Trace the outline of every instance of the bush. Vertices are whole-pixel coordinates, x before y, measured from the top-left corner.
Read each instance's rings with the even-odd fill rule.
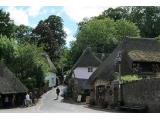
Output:
[[[124,81],[129,81],[127,82],[132,81],[143,79],[137,75],[125,75],[120,78]]]

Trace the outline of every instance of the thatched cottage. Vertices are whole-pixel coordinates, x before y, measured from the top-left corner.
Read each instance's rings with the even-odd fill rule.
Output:
[[[82,96],[82,100],[85,100],[85,97],[89,95],[90,93],[91,86],[90,85],[89,78],[96,69],[97,69],[101,62],[101,60],[103,60],[105,56],[104,54],[96,54],[92,51],[90,47],[87,47],[83,52],[81,56],[80,56],[78,60],[75,64],[72,69],[72,81],[71,79],[70,84],[72,84],[73,97],[76,99],[77,99],[77,97],[80,93]]]
[[[14,97],[16,107],[18,105],[22,105],[25,97],[25,94],[28,90],[21,82],[18,78],[16,78],[14,74],[2,63],[0,61],[0,107],[5,107],[6,103],[5,105],[5,101],[6,97],[8,102],[7,106],[12,106],[13,99],[13,95]]]
[[[117,75],[120,81],[121,79],[121,76],[130,75],[136,74],[137,75],[144,79],[155,78],[159,77],[160,67],[160,42],[155,40],[156,39],[148,38],[138,38],[126,37],[109,56],[106,60],[104,60],[95,72],[89,78],[93,87],[94,92],[93,93],[93,98],[95,102],[96,103],[100,105],[113,104],[117,104],[120,99],[119,85],[119,81],[117,81]]]

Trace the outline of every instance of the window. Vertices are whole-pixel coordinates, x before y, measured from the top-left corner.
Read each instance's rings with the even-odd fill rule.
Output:
[[[93,72],[93,68],[92,67],[88,67],[88,72]]]

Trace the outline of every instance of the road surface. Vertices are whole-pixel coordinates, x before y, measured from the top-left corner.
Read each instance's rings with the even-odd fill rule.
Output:
[[[93,109],[88,108],[86,105],[74,104],[67,103],[61,102],[62,98],[60,96],[59,100],[54,100],[56,97],[55,88],[42,95],[42,96],[39,100],[39,102],[34,106],[25,108],[21,108],[5,109],[0,109],[0,113],[101,113],[105,111],[101,111]],[[62,89],[62,87],[59,88]]]

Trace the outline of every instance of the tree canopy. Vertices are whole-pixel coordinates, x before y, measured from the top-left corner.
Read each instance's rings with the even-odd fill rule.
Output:
[[[160,17],[159,15],[160,11],[160,7],[152,6],[140,6],[134,7],[136,6],[130,7],[132,6],[128,6],[124,7],[118,7],[114,9],[115,8],[110,8],[104,11],[101,15],[95,17],[99,19],[108,18],[108,17],[116,21],[117,20],[123,19],[131,21],[137,25],[140,30],[140,35],[143,37],[152,37],[150,38],[157,37],[160,33],[160,27],[159,29],[160,21]]]
[[[28,26],[22,25],[18,25],[20,26],[15,25],[14,27],[15,31],[14,35],[16,39],[16,41],[20,44],[28,43],[32,41],[31,40],[32,34],[31,36],[32,32],[32,28]]]
[[[48,53],[51,59],[52,60],[53,60],[58,56],[60,48],[63,46],[64,46],[65,42],[66,33],[64,32],[63,25],[61,17],[53,15],[50,16],[46,19],[45,20],[41,20],[37,26],[36,27],[32,32],[33,32],[33,42],[39,46],[43,46],[44,50]]]
[[[9,68],[28,88],[41,87],[43,86],[45,74],[48,72],[49,68],[48,64],[45,58],[41,56],[41,54],[43,51],[43,49],[42,48],[38,48],[34,45],[26,44],[17,44],[15,39],[9,39],[6,37],[0,36],[0,57]]]
[[[71,43],[71,55],[74,60],[73,59],[74,63],[78,58],[84,49],[88,46],[92,47],[92,51],[93,50],[98,53],[111,53],[118,43],[120,41],[125,37],[127,36],[131,36],[136,37],[134,36],[139,36],[139,30],[137,26],[133,23],[125,20],[119,20],[115,21],[109,18],[100,19],[94,18],[93,18],[84,24],[82,25],[81,23],[81,30],[80,28],[76,36],[77,40]]]
[[[0,11],[0,34],[3,35],[4,35],[10,38],[13,37],[14,31],[14,23],[10,18],[10,14],[8,12],[4,12],[1,8]]]

